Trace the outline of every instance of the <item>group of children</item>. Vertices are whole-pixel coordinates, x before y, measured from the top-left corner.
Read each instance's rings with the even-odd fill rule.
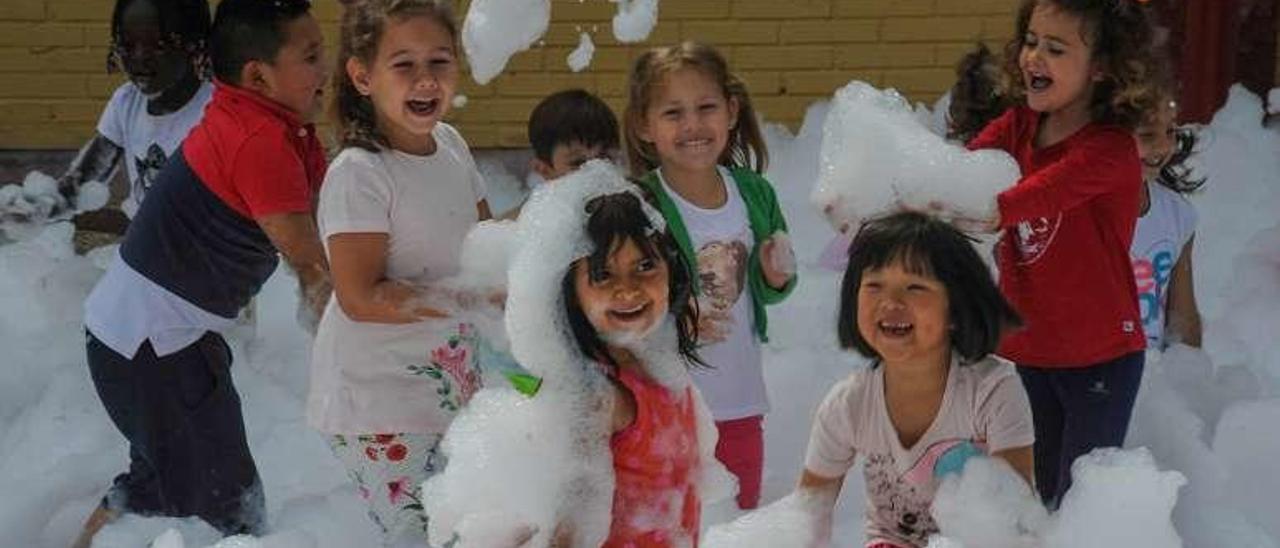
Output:
[[[305,0],[222,0],[210,26],[205,1],[118,0],[112,25],[112,57],[131,77],[112,98],[98,131],[64,179],[66,193],[127,163],[138,206],[118,256],[85,303],[89,366],[106,411],[130,443],[130,470],[117,478],[79,542],[122,512],[199,516],[227,534],[263,532],[263,497],[229,370],[232,355],[221,335],[284,257],[303,286],[302,313],[317,319],[306,414],[354,481],[386,543],[427,543],[420,484],[446,465],[438,447],[452,419],[480,387],[480,333],[462,318],[475,308],[501,306],[504,295],[459,290],[440,282],[459,272],[462,241],[472,226],[491,217],[485,185],[463,136],[445,122],[460,79],[459,31],[447,2],[427,0],[355,0],[345,7],[335,68],[325,62],[323,38]],[[816,414],[799,489],[823,493],[833,506],[844,476],[861,453],[868,486],[867,546],[922,547],[937,529],[927,511],[940,477],[979,453],[1003,459],[1053,507],[1067,488],[1071,461],[1095,447],[1122,445],[1141,376],[1145,349],[1166,323],[1184,343],[1200,341],[1189,269],[1194,212],[1158,181],[1184,192],[1199,184],[1176,166],[1192,149],[1191,135],[1174,129],[1170,93],[1152,81],[1151,30],[1139,3],[1128,0],[1024,0],[1004,67],[1012,83],[1008,110],[973,134],[969,148],[1002,148],[1018,161],[1024,178],[998,196],[992,219],[965,219],[967,226],[1001,232],[998,285],[963,232],[922,212],[888,213],[857,230],[839,290],[838,341],[873,361],[833,387]],[[578,351],[605,367],[617,397],[608,413],[617,480],[608,546],[666,546],[698,536],[697,449],[656,448],[654,439],[695,436],[693,397],[656,383],[634,351],[668,315],[676,322],[679,350],[719,430],[715,456],[737,479],[739,508],[758,506],[763,468],[763,419],[768,410],[760,344],[768,340],[767,306],[784,300],[798,283],[785,220],[764,170],[768,155],[749,93],[716,48],[688,43],[646,51],[634,61],[621,128],[604,102],[580,89],[553,94],[533,110],[529,123],[534,170],[551,184],[590,159],[611,159],[621,141],[637,193],[600,196],[582,214],[593,248],[569,266],[561,291]],[[627,514],[655,490],[658,477],[684,492],[669,522],[648,522]],[[329,101],[341,151],[328,163],[313,126],[330,74]],[[645,208],[660,212],[665,230],[654,225]]]

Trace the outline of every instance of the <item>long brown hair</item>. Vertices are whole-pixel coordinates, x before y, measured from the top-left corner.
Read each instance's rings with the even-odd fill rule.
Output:
[[[1009,100],[1015,103],[1025,103],[1026,92],[1019,61],[1033,11],[1039,6],[1051,6],[1081,19],[1084,40],[1094,61],[1102,68],[1104,79],[1096,85],[1089,105],[1093,121],[1115,124],[1130,129],[1136,128],[1146,113],[1158,104],[1160,92],[1157,81],[1158,61],[1155,52],[1155,32],[1145,7],[1136,0],[1024,0],[1018,12],[1014,37],[1006,47],[1005,74]]]
[[[330,105],[330,115],[336,127],[341,148],[358,147],[375,152],[389,145],[386,138],[377,127],[375,110],[370,98],[360,93],[352,82],[346,70],[347,60],[354,58],[367,65],[372,64],[376,57],[378,46],[388,20],[422,16],[429,17],[447,30],[453,39],[455,53],[460,55],[458,44],[458,31],[452,8],[447,0],[354,0],[347,3],[342,19],[336,67],[332,75],[333,98]]]
[[[659,167],[660,161],[653,145],[640,139],[639,132],[654,95],[654,91],[666,76],[680,69],[691,68],[711,78],[721,89],[726,99],[735,99],[739,107],[736,123],[730,129],[728,143],[720,157],[719,163],[728,167],[749,167],[760,174],[767,168],[768,154],[758,120],[745,85],[738,77],[731,73],[723,56],[714,47],[696,42],[685,42],[678,45],[652,49],[644,53],[635,61],[629,77],[629,98],[623,121],[625,143],[628,165],[633,176],[641,176]]]

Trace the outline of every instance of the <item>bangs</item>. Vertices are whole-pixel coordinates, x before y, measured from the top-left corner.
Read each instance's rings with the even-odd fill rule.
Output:
[[[586,257],[590,278],[594,281],[599,280],[606,268],[608,257],[619,247],[629,241],[635,244],[646,259],[653,259],[661,256],[653,237],[655,230],[641,205],[639,198],[633,194],[627,192],[596,197],[585,205],[589,215],[586,232],[592,245],[592,253]]]
[[[938,249],[936,242],[931,242],[930,234],[921,227],[897,227],[889,228],[879,223],[868,223],[859,231],[849,249],[849,269],[860,273],[870,270],[878,270],[894,264],[900,265],[902,269],[914,275],[937,278],[934,256]]]

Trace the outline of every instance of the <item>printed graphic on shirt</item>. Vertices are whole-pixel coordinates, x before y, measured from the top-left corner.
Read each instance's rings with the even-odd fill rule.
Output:
[[[1144,329],[1150,342],[1158,343],[1163,329],[1164,311],[1167,300],[1167,289],[1176,260],[1175,255],[1176,247],[1171,239],[1160,239],[1139,255],[1132,257],[1132,261],[1137,289],[1140,311]]]
[[[731,310],[743,293],[746,277],[746,265],[749,255],[746,245],[740,241],[713,241],[703,246],[698,252],[697,257],[698,277],[700,286],[699,311],[711,323],[709,340],[723,339],[730,332],[732,321]]]
[[[457,331],[448,337],[446,343],[431,350],[426,365],[411,365],[407,368],[410,374],[417,376],[426,376],[437,384],[436,393],[440,398],[439,408],[456,413],[481,386],[479,354],[476,350],[478,335],[473,325],[462,323],[457,325]]]
[[[156,143],[152,143],[147,147],[145,155],[134,159],[137,177],[132,186],[132,199],[140,204],[145,194],[150,190],[167,159],[165,151]]]
[[[1062,220],[1062,213],[1052,219],[1043,217],[1032,221],[1019,222],[1014,231],[1019,260],[1019,264],[1030,264],[1039,260],[1052,244]]]
[[[892,455],[886,454],[868,454],[864,472],[869,496],[879,517],[880,526],[891,528],[888,532],[921,546],[927,544],[929,536],[939,530],[930,513],[930,505],[938,484],[944,476],[961,471],[969,458],[985,454],[983,443],[960,439],[948,439],[931,444],[906,472],[899,474]]]

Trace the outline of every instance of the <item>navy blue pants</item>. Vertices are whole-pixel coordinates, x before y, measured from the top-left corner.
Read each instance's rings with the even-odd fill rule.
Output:
[[[110,418],[129,443],[129,470],[116,477],[101,505],[117,512],[147,515],[198,516],[226,535],[263,532],[264,501],[261,483],[247,443],[238,393],[231,382],[231,351],[219,334],[208,332],[199,341],[173,354],[158,358],[149,343],[144,343],[133,359],[126,359],[87,333],[87,357],[92,380]]]
[[[1017,368],[1031,404],[1036,440],[1034,446],[1035,470],[1037,488],[1045,504],[1055,510],[1071,483],[1071,465],[1079,457],[1099,447],[1118,447],[1123,445],[1142,376],[1145,353],[1140,351],[1084,368],[1042,368],[1021,365]]]

